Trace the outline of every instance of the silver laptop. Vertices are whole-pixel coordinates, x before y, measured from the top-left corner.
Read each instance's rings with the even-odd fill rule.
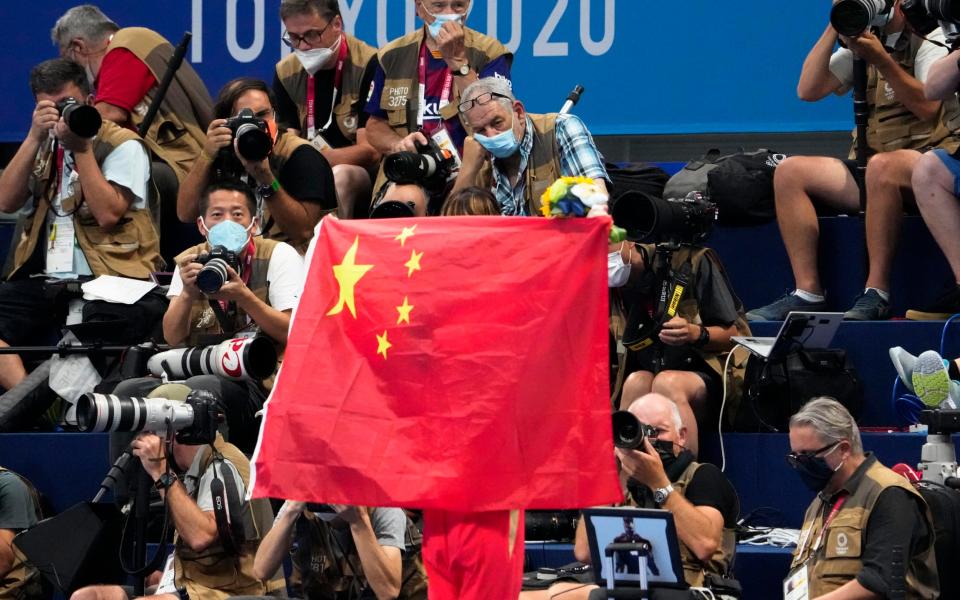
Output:
[[[752,353],[764,358],[784,356],[796,348],[828,348],[832,341],[840,324],[843,320],[843,313],[811,312],[790,312],[785,319],[776,337],[758,337],[736,336],[731,337],[733,342],[746,348]]]

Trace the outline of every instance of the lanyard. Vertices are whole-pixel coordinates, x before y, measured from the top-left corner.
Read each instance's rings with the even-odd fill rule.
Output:
[[[348,49],[346,38],[343,36],[338,55],[338,60],[335,69],[334,85],[332,93],[331,105],[329,117],[327,122],[321,130],[321,132],[325,132],[332,124],[334,112],[339,91],[342,81],[343,70],[348,54]],[[316,128],[315,113],[315,79],[313,75],[308,74],[307,83],[307,127],[308,139],[313,139],[317,132]]]
[[[426,110],[427,61],[429,51],[425,43],[421,45],[421,50],[419,64],[419,102],[417,122],[418,129],[423,129]],[[452,73],[448,67],[445,71],[445,77],[438,108],[441,109],[448,105],[453,85],[453,78]],[[440,127],[444,126],[443,122],[441,117]]]
[[[815,553],[819,549],[823,541],[823,538],[831,522],[847,500],[848,494],[844,493],[834,504],[820,531],[812,549]]]

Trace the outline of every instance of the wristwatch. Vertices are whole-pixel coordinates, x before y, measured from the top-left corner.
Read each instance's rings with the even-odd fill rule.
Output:
[[[280,185],[278,180],[274,179],[272,183],[268,185],[261,185],[257,187],[257,193],[259,197],[263,199],[267,199],[271,197],[280,189]]]
[[[653,492],[655,502],[659,505],[663,505],[669,496],[674,490],[672,484],[668,484],[666,487],[662,488],[655,489]]]
[[[459,69],[452,70],[453,75],[458,76],[467,76],[470,72],[470,68],[469,64],[465,63],[458,68]]]
[[[156,481],[154,485],[157,490],[166,490],[170,488],[178,479],[177,475],[172,472],[164,472]]]
[[[694,347],[700,348],[704,347],[710,343],[710,334],[708,329],[705,325],[700,325],[700,334],[697,340],[693,344]]]

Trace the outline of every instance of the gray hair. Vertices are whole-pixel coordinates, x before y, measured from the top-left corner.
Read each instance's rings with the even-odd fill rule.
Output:
[[[71,8],[58,19],[51,31],[51,39],[59,48],[63,49],[67,47],[71,40],[79,38],[92,42],[98,42],[119,30],[119,26],[105,15],[97,6],[87,4]]]
[[[472,100],[485,93],[491,93],[498,94],[505,97],[496,99],[507,108],[511,108],[516,99],[513,93],[511,80],[501,77],[492,76],[480,79],[469,85],[462,94],[461,98],[461,102],[466,102]]]
[[[666,403],[670,407],[671,417],[676,432],[679,433],[683,426],[682,419],[678,406],[673,400],[661,394],[651,392],[637,398],[629,407],[632,408],[641,402],[654,401],[658,401]]]
[[[852,451],[856,454],[863,454],[863,448],[859,429],[853,417],[847,409],[834,398],[825,396],[812,399],[808,402],[795,414],[790,418],[789,427],[806,426],[812,428],[826,443],[847,440],[851,445]]]

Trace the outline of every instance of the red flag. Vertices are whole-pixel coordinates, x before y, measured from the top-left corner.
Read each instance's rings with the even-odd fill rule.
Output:
[[[305,287],[294,318],[281,371],[268,405],[257,453],[254,495],[320,502],[480,511],[520,508],[570,508],[614,502],[621,498],[613,454],[609,398],[606,265],[608,220],[602,219],[551,220],[535,218],[461,217],[370,221],[325,220],[317,236]]]

